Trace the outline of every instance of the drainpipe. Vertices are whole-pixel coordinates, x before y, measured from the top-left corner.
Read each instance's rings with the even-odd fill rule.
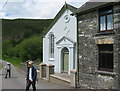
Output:
[[[77,20],[77,44],[76,42],[77,46],[77,88],[81,87],[80,86],[79,81],[79,72],[80,74],[79,69],[79,35],[78,22],[78,17],[75,13],[75,16]]]
[[[79,88],[80,87],[79,80],[79,72],[80,74],[79,69],[79,54],[78,56],[79,52],[79,45],[78,40],[79,42],[79,37],[78,24],[78,16],[74,13],[71,14],[71,15],[76,17],[77,23],[77,27],[76,25],[77,29],[77,41],[76,45],[77,49],[77,78],[76,87]]]

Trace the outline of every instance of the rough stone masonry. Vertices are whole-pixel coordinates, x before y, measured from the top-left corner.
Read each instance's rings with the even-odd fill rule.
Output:
[[[79,59],[79,83],[81,88],[90,89],[118,89],[120,86],[120,49],[120,3],[115,3],[117,4],[113,4],[113,23],[114,28],[112,32],[101,32],[103,33],[98,32],[99,30],[99,13],[98,9],[100,8],[96,8],[95,10],[84,13],[77,16],[78,20],[78,41],[79,49],[78,47]],[[100,44],[113,44],[113,70],[112,72],[106,71],[102,71],[98,69],[99,61],[98,63],[99,58],[99,54],[98,45]],[[105,7],[107,7],[106,5]]]

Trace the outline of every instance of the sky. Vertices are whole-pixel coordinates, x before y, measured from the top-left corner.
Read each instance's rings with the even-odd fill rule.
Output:
[[[35,19],[53,19],[65,3],[65,2],[73,6],[78,8],[83,4],[89,0],[0,0],[0,19],[2,18],[13,19],[20,18]]]

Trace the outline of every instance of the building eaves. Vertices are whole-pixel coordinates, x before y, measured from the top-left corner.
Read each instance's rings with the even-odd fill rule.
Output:
[[[105,3],[106,2],[87,2],[81,6],[78,10],[79,11],[85,10],[91,8],[96,7],[94,6],[98,6]]]
[[[67,8],[68,9],[72,12],[73,12],[73,13],[77,11],[77,8],[74,7],[68,4],[65,4],[57,14],[50,25],[47,27],[46,31],[49,31],[52,27],[57,21]],[[46,35],[46,34],[45,33],[45,35]]]
[[[73,12],[75,12],[79,9],[75,7],[70,5],[71,4],[67,4],[68,9]]]
[[[72,13],[78,15],[79,15],[90,12],[92,11],[106,6],[115,4],[117,2],[88,2],[86,3],[77,10],[77,12]]]

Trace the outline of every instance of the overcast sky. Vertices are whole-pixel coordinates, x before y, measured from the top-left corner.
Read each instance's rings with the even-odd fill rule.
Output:
[[[78,8],[79,7],[87,1],[89,0],[58,0],[60,1],[56,0],[8,0],[8,2],[6,3],[7,0],[0,0],[0,18],[6,18],[10,19],[19,18],[24,18],[39,19],[43,19],[54,18],[55,16],[59,11],[65,3],[65,1],[69,4],[73,6]]]

